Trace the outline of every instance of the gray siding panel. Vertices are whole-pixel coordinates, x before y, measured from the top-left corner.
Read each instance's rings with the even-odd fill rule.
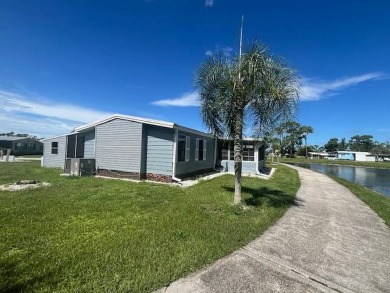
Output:
[[[114,170],[128,172],[140,172],[141,154],[142,130],[142,124],[140,123],[119,119],[115,119],[106,123],[96,126],[96,131],[95,135],[96,145],[95,149],[96,153],[96,166],[101,169]]]
[[[158,174],[172,176],[173,146],[173,129],[166,128],[147,125],[145,125],[145,132],[147,136],[146,146],[146,173]]]
[[[44,147],[43,152],[43,166],[46,167],[51,167],[64,168],[65,161],[66,143],[66,136],[63,136],[51,139],[50,139],[43,142]],[[51,143],[54,142],[58,142],[58,154],[52,154],[51,151],[52,150]]]
[[[94,130],[86,133],[85,133],[84,152],[84,158],[89,159],[94,159],[95,157],[95,132]]]
[[[202,170],[213,169],[214,167],[214,161],[215,139],[205,136],[198,135],[180,130],[177,134],[191,137],[190,138],[190,146],[189,161],[180,162],[176,162],[176,177],[183,177],[187,174],[195,173]],[[202,161],[196,161],[195,158],[196,142],[196,138],[203,139],[207,140],[206,147],[207,147],[206,154],[206,160]]]

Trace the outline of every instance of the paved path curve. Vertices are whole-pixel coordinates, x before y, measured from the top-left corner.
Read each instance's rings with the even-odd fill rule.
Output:
[[[390,292],[390,231],[381,218],[347,189],[325,175],[306,169],[293,166],[299,172],[301,186],[297,194],[296,205],[289,209],[283,217],[260,237],[241,249],[215,263],[208,268],[173,283],[166,288],[161,288],[159,292],[265,292]]]

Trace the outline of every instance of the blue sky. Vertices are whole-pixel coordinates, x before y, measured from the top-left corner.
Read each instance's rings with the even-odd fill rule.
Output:
[[[297,119],[301,124],[313,126],[315,132],[308,139],[308,143],[322,145],[333,137],[349,139],[352,135],[371,134],[378,141],[390,141],[389,105],[390,91],[390,2],[381,0],[369,1],[290,1],[166,0],[100,1],[38,1],[1,0],[0,5],[0,132],[21,132],[47,137],[69,132],[76,126],[116,113],[170,121],[200,130],[205,130],[200,117],[197,96],[193,86],[196,69],[210,55],[220,52],[232,57],[238,52],[240,18],[244,15],[244,43],[256,39],[267,45],[275,55],[282,56],[291,67],[297,70],[301,78],[302,92]]]

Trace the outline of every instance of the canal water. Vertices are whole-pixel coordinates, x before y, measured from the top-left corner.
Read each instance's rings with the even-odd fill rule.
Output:
[[[366,187],[371,189],[384,195],[390,197],[390,169],[381,169],[358,167],[335,165],[311,164],[297,163],[292,164],[295,165],[311,169],[312,170],[326,174],[336,176]]]

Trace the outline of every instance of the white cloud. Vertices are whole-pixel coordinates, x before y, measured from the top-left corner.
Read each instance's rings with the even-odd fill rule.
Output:
[[[303,79],[301,87],[301,101],[315,101],[323,99],[329,96],[337,94],[337,92],[345,88],[365,82],[370,80],[374,80],[383,79],[384,75],[381,73],[369,73],[361,75],[340,79],[332,81],[315,81],[311,79]]]
[[[226,46],[228,47],[221,47],[217,45],[214,50],[207,50],[205,53],[206,56],[213,56],[213,55],[221,53],[222,55],[226,57],[230,57],[231,56],[233,52],[233,48]]]
[[[176,106],[183,107],[194,106],[198,106],[200,105],[199,100],[199,96],[198,94],[195,90],[194,92],[190,92],[184,94],[178,98],[168,99],[159,100],[155,101],[151,104],[161,106]]]
[[[46,137],[62,134],[71,131],[74,127],[97,120],[105,116],[111,115],[108,113],[71,105],[63,104],[46,103],[16,93],[0,90],[0,126],[1,130],[7,132],[12,131],[20,133],[27,133],[39,136]]]
[[[214,0],[205,0],[205,7],[213,7],[214,3]]]

